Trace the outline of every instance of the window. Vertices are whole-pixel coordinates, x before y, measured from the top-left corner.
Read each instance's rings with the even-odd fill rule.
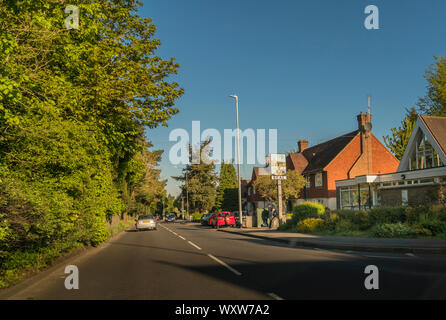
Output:
[[[405,206],[407,205],[408,201],[408,190],[401,190],[402,205]]]
[[[423,169],[442,166],[443,165],[440,159],[438,153],[434,149],[429,141],[422,132],[420,139],[416,142],[416,148],[415,157],[409,161],[409,170]]]
[[[359,187],[357,186],[344,187],[340,189],[340,195],[341,209],[357,209],[359,206],[359,201],[362,208],[369,207],[372,201],[371,196],[369,192],[369,186],[365,184]]]
[[[306,176],[306,188],[310,188],[311,186],[311,180],[310,176]]]
[[[323,185],[322,173],[317,173],[315,176],[315,187],[322,187]]]

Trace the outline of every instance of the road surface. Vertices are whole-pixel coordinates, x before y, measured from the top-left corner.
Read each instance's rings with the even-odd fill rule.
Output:
[[[94,249],[90,253],[59,266],[42,279],[33,282],[25,288],[6,298],[13,299],[197,299],[203,300],[214,299],[276,299],[428,299],[446,299],[446,255],[413,255],[346,252],[293,247],[269,241],[222,232],[195,224],[161,223],[156,231],[142,231],[128,230],[112,240],[104,248]],[[64,285],[66,274],[64,274],[65,264],[75,264],[79,271],[79,290],[67,290]],[[363,284],[367,276],[364,271],[368,265],[376,265],[379,271],[379,290],[367,290]]]

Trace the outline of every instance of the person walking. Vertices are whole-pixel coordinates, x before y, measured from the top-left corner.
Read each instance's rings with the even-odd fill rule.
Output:
[[[277,209],[273,208],[272,209],[270,212],[270,217],[269,228],[271,229],[273,221],[273,220],[277,218],[277,215],[276,210]]]

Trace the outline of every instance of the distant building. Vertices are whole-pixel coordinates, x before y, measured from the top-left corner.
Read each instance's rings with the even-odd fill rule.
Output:
[[[337,208],[336,185],[335,180],[350,179],[360,175],[375,174],[380,174],[393,172],[398,168],[399,162],[390,152],[371,132],[372,127],[371,122],[373,116],[369,113],[360,113],[357,117],[359,129],[319,144],[309,147],[307,140],[298,140],[298,152],[289,154],[286,159],[287,165],[287,170],[295,170],[304,176],[307,183],[299,198],[290,200],[289,207],[299,202],[306,201],[318,202],[331,209]],[[265,201],[255,191],[251,183],[249,190],[251,195],[248,199],[254,208],[264,207]],[[255,180],[262,168],[254,167],[251,182]]]
[[[338,207],[352,209],[366,208],[378,205],[403,205],[413,202],[425,201],[429,199],[441,199],[446,189],[446,117],[419,116],[415,125],[404,154],[398,167],[393,173],[385,174],[370,174],[358,175],[353,178],[336,181]]]

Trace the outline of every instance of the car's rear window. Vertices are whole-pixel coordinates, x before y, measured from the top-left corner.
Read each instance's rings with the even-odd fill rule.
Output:
[[[143,216],[139,216],[138,220],[150,219],[154,219],[154,216],[152,215],[145,215]]]

